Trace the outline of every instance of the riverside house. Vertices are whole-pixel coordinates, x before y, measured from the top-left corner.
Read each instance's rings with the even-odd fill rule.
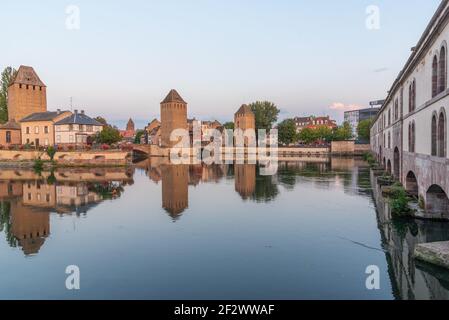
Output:
[[[14,121],[8,121],[8,122],[2,125],[0,125],[0,145],[2,146],[17,145],[21,143],[21,129],[20,124]]]
[[[88,116],[84,112],[84,110],[80,110],[82,111],[75,110],[73,114],[58,121],[54,123],[55,131],[55,144],[70,144],[83,145],[88,143],[89,137],[90,137],[103,130],[103,124]]]
[[[26,144],[36,146],[50,146],[55,144],[55,140],[54,123],[59,121],[72,115],[71,111],[64,111],[58,110],[54,112],[44,112],[34,113],[24,118],[20,122],[21,126],[22,138],[22,144]]]

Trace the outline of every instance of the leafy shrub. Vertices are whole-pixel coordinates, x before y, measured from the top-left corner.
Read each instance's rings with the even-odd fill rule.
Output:
[[[39,159],[35,159],[33,167],[36,173],[41,173],[43,171],[44,163],[42,160],[43,159],[37,158]]]
[[[411,210],[409,206],[409,198],[405,190],[401,184],[396,183],[391,187],[390,194],[390,199],[391,197],[390,204],[391,208],[393,217],[405,217],[411,215]]]
[[[46,151],[46,152],[52,162],[54,159],[54,157],[56,153],[56,149],[52,146],[49,146]]]

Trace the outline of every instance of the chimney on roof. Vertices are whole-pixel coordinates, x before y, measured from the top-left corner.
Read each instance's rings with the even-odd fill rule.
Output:
[[[78,114],[78,110],[76,108],[74,111],[75,114]]]
[[[83,110],[81,110],[81,114],[84,115],[85,113],[85,111]]]
[[[60,114],[61,113],[61,109],[57,109],[57,114]]]

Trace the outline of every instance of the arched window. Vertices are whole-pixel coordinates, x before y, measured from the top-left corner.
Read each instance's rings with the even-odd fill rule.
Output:
[[[391,134],[392,133],[388,132],[388,149],[391,149]]]
[[[412,85],[412,111],[415,111],[416,107],[416,81],[414,78]]]
[[[399,101],[396,97],[394,111],[394,118],[396,121],[399,117]]]
[[[437,154],[437,119],[436,114],[433,114],[432,118],[431,127],[431,154],[432,156],[436,156]]]
[[[409,112],[412,112],[412,84],[410,84],[409,87]]]
[[[432,98],[436,96],[438,93],[438,60],[436,54],[433,59],[432,66]]]
[[[446,157],[446,121],[444,112],[441,112],[439,116],[438,123],[438,148],[437,146],[438,152],[438,156],[441,157]]]
[[[416,81],[415,78],[409,86],[409,112],[413,112],[416,108]]]
[[[415,152],[416,140],[416,132],[415,123],[413,120],[411,129],[412,135],[412,141],[411,148],[413,153]]]
[[[439,69],[439,74],[438,89],[438,93],[440,93],[446,90],[447,77],[446,66],[446,49],[443,45],[440,52]]]
[[[408,148],[409,152],[413,152],[412,149],[412,123],[409,123],[408,130]]]

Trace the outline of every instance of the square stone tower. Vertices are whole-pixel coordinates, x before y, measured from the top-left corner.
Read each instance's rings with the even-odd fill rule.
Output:
[[[46,86],[40,79],[32,67],[24,66],[20,66],[14,79],[8,89],[8,120],[18,122],[25,117],[31,114],[41,112],[47,112]]]
[[[255,116],[251,109],[248,105],[244,104],[239,109],[236,113],[235,112],[234,119],[235,129],[243,129],[241,130],[254,129],[255,131]]]
[[[256,134],[255,129],[256,131],[255,115],[251,109],[252,108],[245,104],[244,103],[234,115],[234,122],[235,130],[241,129],[245,135],[250,135],[244,137],[244,143],[245,147],[255,145],[256,143]]]
[[[161,145],[166,148],[170,148],[177,144],[177,141],[171,142],[170,137],[171,133],[176,129],[183,129],[187,130],[187,104],[182,98],[176,90],[172,89],[166,97],[161,103]]]

